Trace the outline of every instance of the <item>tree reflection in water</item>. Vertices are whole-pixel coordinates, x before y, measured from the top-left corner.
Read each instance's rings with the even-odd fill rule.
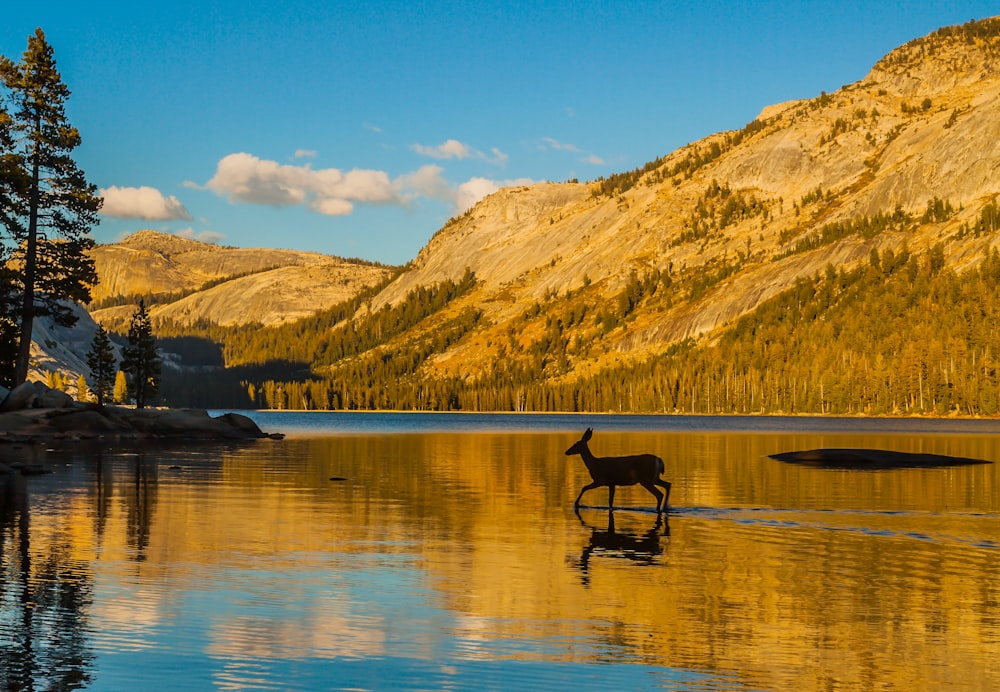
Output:
[[[0,654],[0,687],[7,690],[64,689],[82,688],[94,681],[91,670],[94,657],[87,640],[87,612],[92,602],[92,577],[84,562],[73,559],[68,526],[57,527],[45,540],[32,544],[30,482],[16,475],[0,476]]]
[[[645,532],[625,531],[616,530],[614,511],[608,511],[607,529],[593,527],[588,524],[577,511],[577,515],[582,525],[591,530],[590,543],[583,548],[578,564],[581,574],[581,580],[584,585],[590,585],[590,562],[592,557],[597,556],[625,559],[644,565],[658,564],[657,557],[664,553],[662,538],[670,535],[668,520],[662,514],[658,514],[652,527]]]
[[[146,551],[149,545],[150,532],[156,501],[157,477],[157,464],[150,462],[144,450],[137,454],[134,464],[133,492],[126,499],[128,510],[128,545],[133,551],[133,559],[143,563],[146,559]]]

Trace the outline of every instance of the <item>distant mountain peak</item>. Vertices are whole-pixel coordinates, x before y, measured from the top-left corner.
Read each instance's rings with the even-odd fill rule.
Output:
[[[221,248],[216,245],[182,237],[177,235],[164,233],[149,229],[142,229],[131,234],[114,244],[138,250],[145,250],[162,254],[167,256],[192,251],[211,251]]]

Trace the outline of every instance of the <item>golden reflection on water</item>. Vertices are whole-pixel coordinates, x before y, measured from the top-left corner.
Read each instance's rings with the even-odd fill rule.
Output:
[[[556,434],[439,433],[302,438],[235,447],[78,454],[52,476],[6,485],[0,504],[4,586],[0,587],[0,635],[14,633],[3,655],[23,666],[34,665],[22,646],[29,630],[37,644],[53,634],[28,619],[49,616],[77,624],[80,666],[98,681],[114,673],[109,652],[189,650],[214,660],[213,684],[281,686],[288,669],[268,669],[266,662],[381,660],[391,656],[435,663],[435,676],[461,676],[461,661],[531,661],[554,664],[630,664],[705,674],[699,685],[721,688],[814,689],[822,688],[993,689],[1000,687],[1000,483],[1000,465],[872,472],[814,469],[770,460],[768,453],[823,447],[870,447],[1000,460],[999,442],[986,436],[597,433],[591,446],[598,455],[651,451],[665,458],[673,509],[662,521],[651,512],[652,498],[641,488],[619,488],[614,516],[605,510],[606,489],[591,491],[578,517],[571,502],[588,478],[580,459],[562,454],[577,436]],[[65,613],[53,603],[53,587],[76,582],[79,602]],[[565,667],[538,670],[538,686],[556,684]],[[46,602],[28,607],[28,595]]]

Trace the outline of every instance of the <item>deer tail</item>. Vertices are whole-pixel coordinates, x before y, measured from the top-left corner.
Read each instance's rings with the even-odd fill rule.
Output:
[[[662,476],[665,470],[664,462],[662,458],[657,457],[656,462],[657,460],[657,476]]]

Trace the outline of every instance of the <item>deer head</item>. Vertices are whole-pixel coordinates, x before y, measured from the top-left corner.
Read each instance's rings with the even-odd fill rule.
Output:
[[[593,434],[592,428],[588,428],[579,441],[576,442],[564,453],[568,456],[576,454],[582,454]]]

